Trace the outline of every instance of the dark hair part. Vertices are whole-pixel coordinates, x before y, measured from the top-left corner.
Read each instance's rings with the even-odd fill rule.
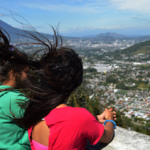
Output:
[[[78,54],[71,48],[64,46],[63,45],[62,38],[58,35],[54,29],[54,38],[53,42],[52,42],[38,33],[36,33],[46,40],[46,42],[45,42],[38,37],[29,33],[28,33],[32,39],[36,41],[37,42],[33,44],[42,45],[46,48],[41,50],[45,52],[37,62],[36,62],[39,69],[38,70],[34,70],[34,74],[37,78],[37,80],[33,82],[29,89],[32,93],[32,94],[28,103],[24,103],[24,106],[26,106],[26,109],[23,118],[15,119],[14,119],[18,125],[22,126],[23,127],[28,128],[37,123],[44,117],[49,114],[51,110],[58,106],[58,105],[63,103],[67,100],[70,95],[77,87],[81,85],[83,77],[83,68],[82,61]]]

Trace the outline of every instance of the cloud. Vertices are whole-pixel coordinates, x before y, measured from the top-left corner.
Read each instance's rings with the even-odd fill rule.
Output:
[[[7,16],[4,14],[0,14],[0,18],[1,17]]]
[[[73,27],[69,29],[60,29],[61,32],[67,32],[80,31],[94,30],[104,29],[108,30],[113,29],[121,29],[126,28],[128,27],[120,26],[107,27],[101,26],[103,27],[85,27],[81,28],[77,27]]]
[[[86,0],[86,2],[85,2],[82,0],[76,0],[81,3],[79,4],[81,5],[70,5],[66,3],[62,4],[58,4],[42,3],[23,3],[24,6],[27,7],[39,9],[51,11],[59,11],[76,12],[93,12],[102,12],[102,10],[107,11],[113,8],[120,10],[125,10],[135,12],[146,13],[150,13],[150,0],[104,0],[106,1],[100,0]]]
[[[26,6],[24,7],[34,8],[43,10],[54,11],[62,11],[73,12],[77,13],[78,12],[86,12],[91,13],[89,12],[93,13],[96,12],[100,12],[99,6],[95,5],[91,6],[93,5],[86,4],[81,6],[82,5],[78,6],[80,5],[76,6],[68,5],[63,4],[65,5],[61,4],[57,5],[46,4],[42,3],[43,4],[31,3],[27,3],[22,5]]]
[[[100,26],[102,27],[81,27],[83,28],[78,27],[74,27],[67,29],[61,29],[59,30],[61,35],[66,36],[77,36],[75,37],[81,36],[92,35],[96,34],[95,35],[99,33],[113,32],[121,34],[132,34],[129,32],[133,31],[133,34],[136,33],[142,29],[140,28],[135,27],[137,26],[112,26],[114,27],[110,26],[106,27],[104,26]],[[137,32],[134,32],[135,31]]]
[[[110,0],[114,6],[121,10],[126,10],[139,12],[144,13],[150,13],[150,0]]]
[[[142,20],[146,21],[148,19],[145,19],[137,17],[131,17],[131,19],[138,20]]]

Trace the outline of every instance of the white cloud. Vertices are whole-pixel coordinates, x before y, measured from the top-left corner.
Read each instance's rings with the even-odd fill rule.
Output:
[[[69,29],[62,29],[59,31],[63,32],[65,32],[68,31],[66,32],[72,31],[70,32],[75,31],[83,31],[92,30],[105,29],[109,29],[107,30],[112,29],[121,29],[126,28],[128,27],[120,26],[107,27],[101,26],[103,27],[85,27],[81,28],[77,27],[73,27]],[[130,25],[130,27],[131,27],[131,26]]]
[[[74,5],[60,4],[53,5],[46,3],[24,3],[23,5],[27,7],[40,9],[45,10],[54,11],[60,11],[77,12],[102,12],[102,10],[108,11],[107,10],[109,9],[116,8],[120,10],[126,10],[136,12],[146,13],[150,13],[150,0],[104,0],[87,0],[86,3],[81,0],[76,0],[79,2],[84,5],[72,6]]]
[[[114,6],[121,10],[126,10],[139,12],[144,13],[150,13],[150,0],[110,0],[110,2],[112,2]]]
[[[59,4],[61,5],[42,4],[44,3],[41,4],[33,3],[24,3],[26,4],[22,4],[26,7],[35,8],[44,10],[53,11],[62,11],[73,12],[77,13],[78,12],[89,12],[87,13],[101,12],[100,8],[99,10],[100,6],[96,5],[93,5],[95,6],[87,4],[80,6],[82,5],[78,6],[65,5]],[[82,0],[78,0],[80,1]]]

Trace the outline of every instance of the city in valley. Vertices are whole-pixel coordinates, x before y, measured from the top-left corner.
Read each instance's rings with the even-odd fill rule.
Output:
[[[93,99],[99,95],[99,99],[102,106],[106,106],[113,107],[117,110],[121,111],[126,117],[131,118],[133,123],[141,125],[142,124],[144,125],[150,121],[150,41],[148,41],[150,38],[149,36],[145,37],[133,38],[124,38],[126,37],[118,38],[109,37],[93,38],[68,38],[64,37],[64,44],[71,47],[76,50],[79,54],[83,61],[84,71],[84,79],[86,81],[88,88],[92,89],[93,93],[89,97]],[[32,53],[36,50],[42,48],[35,45],[24,45],[26,46],[21,45],[17,48],[28,53]],[[19,43],[11,42],[16,45]],[[36,57],[38,58],[38,54]],[[49,40],[52,41],[52,39]]]

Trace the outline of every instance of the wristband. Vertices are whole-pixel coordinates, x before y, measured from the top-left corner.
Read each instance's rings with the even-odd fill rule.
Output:
[[[104,125],[108,122],[112,122],[114,126],[114,128],[116,128],[116,124],[115,121],[111,120],[105,120]]]

